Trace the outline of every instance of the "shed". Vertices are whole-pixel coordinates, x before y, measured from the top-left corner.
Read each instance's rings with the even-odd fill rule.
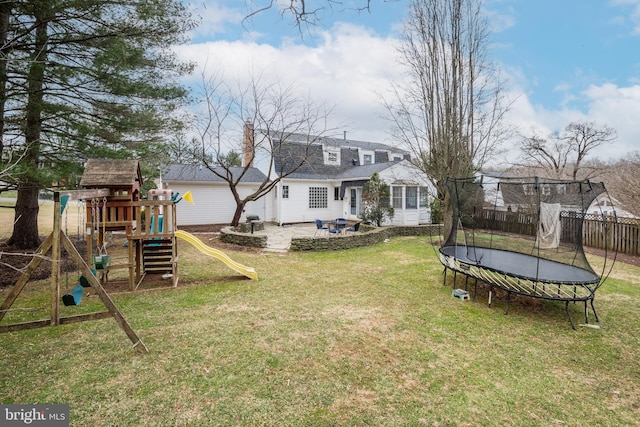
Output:
[[[118,159],[88,159],[85,165],[85,169],[79,185],[84,188],[108,188],[111,192],[111,196],[128,196],[130,200],[135,201],[140,199],[140,190],[143,182],[138,160]]]

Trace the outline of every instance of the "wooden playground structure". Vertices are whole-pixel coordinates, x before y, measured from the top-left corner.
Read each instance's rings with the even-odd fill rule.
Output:
[[[174,200],[161,200],[170,193],[161,190],[149,192],[154,200],[139,200],[139,192],[142,181],[137,161],[89,160],[81,184],[85,189],[54,192],[54,211],[53,230],[37,250],[21,276],[0,306],[0,322],[4,317],[50,250],[52,266],[50,285],[50,315],[48,319],[18,323],[0,325],[0,333],[113,317],[132,342],[135,349],[144,353],[148,350],[104,289],[110,271],[118,269],[128,269],[128,288],[135,291],[147,273],[162,273],[171,278],[173,286],[178,286],[175,208]],[[72,258],[83,276],[79,280],[85,286],[90,286],[106,307],[106,311],[63,317],[59,314],[61,299],[65,305],[76,305],[70,295],[61,295],[61,266],[66,258]],[[61,226],[61,219],[67,203],[72,200],[83,200],[86,206],[86,257],[81,255]],[[124,231],[127,238],[128,256],[126,262],[112,265],[106,249],[106,234],[114,231]],[[99,249],[94,252],[94,245]]]
[[[171,198],[171,191],[152,190],[148,193],[152,200],[140,200],[139,196],[142,180],[137,161],[122,160],[90,159],[87,163],[80,186],[87,189],[105,189],[109,192],[108,196],[92,199],[86,205],[87,264],[94,265],[102,283],[107,284],[109,272],[120,269],[128,269],[128,290],[136,290],[147,274],[163,274],[171,279],[173,286],[177,287],[178,277],[178,259],[176,239],[176,213],[175,202]],[[128,257],[125,263],[112,263],[106,249],[106,233],[118,231],[124,232],[127,239]]]
[[[109,190],[91,190],[86,192],[81,191],[65,192],[62,198],[60,192],[54,192],[54,213],[53,230],[34,254],[35,255],[0,307],[0,320],[2,320],[25,287],[33,273],[50,250],[52,266],[50,285],[50,314],[49,319],[10,324],[0,325],[0,332],[6,332],[72,323],[113,317],[129,338],[133,344],[135,350],[146,353],[148,349],[131,327],[126,319],[106,292],[100,282],[61,227],[61,218],[64,205],[70,200],[92,197],[105,197]],[[96,312],[72,316],[60,317],[62,251],[63,247],[67,253],[77,264],[85,279],[106,307],[107,311]]]
[[[52,265],[50,291],[50,314],[49,319],[0,325],[0,333],[113,317],[131,340],[135,349],[147,353],[146,347],[113,302],[105,290],[105,286],[109,281],[109,273],[119,269],[127,269],[126,280],[130,291],[137,290],[147,274],[161,274],[163,279],[171,279],[172,286],[176,288],[178,281],[178,266],[177,237],[250,279],[257,280],[257,274],[254,269],[236,262],[222,252],[207,246],[196,237],[176,228],[176,203],[183,198],[167,189],[149,190],[150,200],[140,200],[142,180],[138,160],[90,159],[86,164],[80,185],[82,190],[54,191],[54,211],[53,230],[37,251],[19,279],[0,306],[0,322],[5,317],[37,268],[50,251]],[[82,256],[67,235],[66,227],[61,228],[61,220],[67,203],[73,199],[83,202],[86,210],[85,219],[86,256]],[[60,317],[60,301],[65,305],[80,305],[84,287],[91,287],[105,305],[107,311]],[[78,283],[71,292],[61,295],[61,265],[66,264],[70,257],[79,271]],[[108,233],[120,232],[126,235],[127,259],[111,257],[107,249]],[[189,203],[193,202],[189,191],[183,196]],[[69,269],[65,268],[67,287]]]

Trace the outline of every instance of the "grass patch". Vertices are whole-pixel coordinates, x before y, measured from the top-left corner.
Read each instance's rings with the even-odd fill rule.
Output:
[[[240,278],[221,263],[200,256],[195,248],[180,242],[180,280],[178,289],[112,294],[113,299],[151,351],[141,356],[130,350],[130,342],[112,319],[0,335],[3,363],[0,369],[0,403],[70,403],[73,426],[154,425],[328,425],[475,425],[545,426],[550,425],[638,425],[640,414],[640,365],[636,362],[640,347],[640,268],[617,263],[609,280],[600,290],[595,302],[602,321],[600,329],[571,329],[562,304],[512,297],[509,315],[503,315],[506,300],[497,298],[489,309],[481,289],[476,303],[451,298],[451,277],[443,287],[442,268],[428,238],[401,237],[372,247],[336,252],[275,254],[229,253],[235,260],[255,268],[261,279],[256,282]],[[48,282],[31,283],[16,304],[20,307],[48,306]],[[81,306],[63,308],[73,313],[94,310],[101,303],[93,296],[86,296]],[[44,312],[11,312],[13,318],[40,318]],[[581,320],[582,305],[569,306],[575,320]]]

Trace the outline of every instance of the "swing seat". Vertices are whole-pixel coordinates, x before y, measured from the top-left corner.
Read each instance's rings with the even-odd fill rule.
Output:
[[[94,263],[96,269],[105,269],[109,267],[111,257],[107,255],[93,255],[93,265]]]
[[[82,287],[89,287],[91,286],[89,281],[88,278],[83,275],[79,277],[79,282]],[[97,275],[97,270],[93,269],[90,270],[95,278]]]
[[[76,285],[72,290],[71,294],[66,294],[62,296],[62,301],[65,306],[69,306],[78,305],[81,303],[84,289],[82,285]]]

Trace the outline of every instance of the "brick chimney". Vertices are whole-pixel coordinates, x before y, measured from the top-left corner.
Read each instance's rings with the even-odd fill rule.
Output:
[[[251,122],[248,121],[244,123],[243,132],[242,159],[242,166],[244,167],[248,166],[253,167],[255,153],[254,140],[254,128]]]

